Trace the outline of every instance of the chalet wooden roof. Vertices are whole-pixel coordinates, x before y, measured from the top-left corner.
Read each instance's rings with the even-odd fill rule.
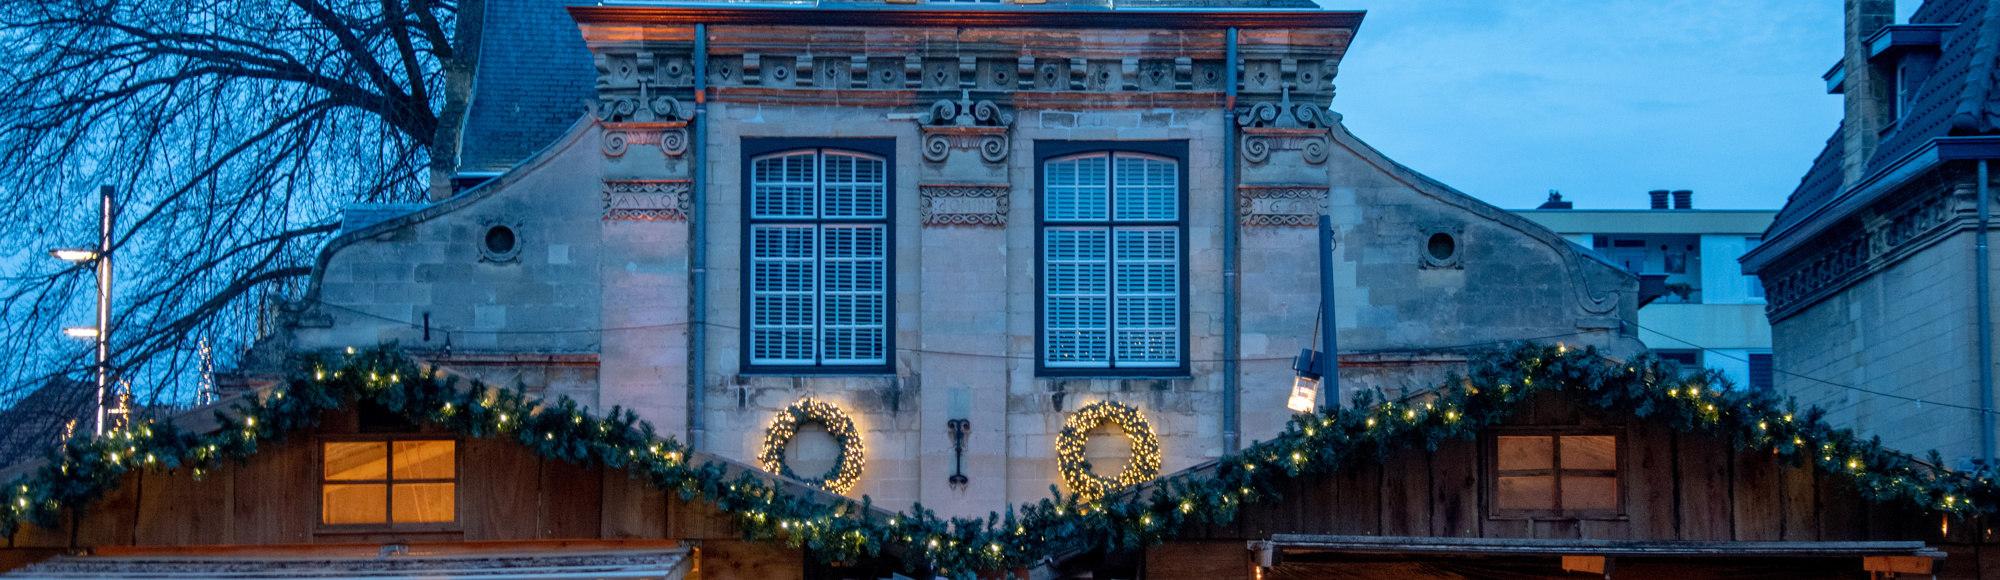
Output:
[[[1718,541],[1647,541],[1434,537],[1395,537],[1340,535],[1273,534],[1268,541],[1269,547],[1289,553],[1331,552],[1346,553],[1389,554],[1433,553],[1461,556],[1560,556],[1564,555],[1714,557],[1766,556],[1774,557],[1844,557],[1899,556],[1944,557],[1944,552],[1919,541],[1770,541],[1766,542]]]
[[[88,578],[121,580],[207,578],[251,580],[286,578],[361,580],[437,579],[518,580],[556,578],[678,580],[685,577],[693,565],[690,550],[674,542],[648,542],[484,542],[436,544],[354,544],[195,548],[191,549],[100,549],[100,555],[58,556],[0,576],[9,580],[26,580]]]

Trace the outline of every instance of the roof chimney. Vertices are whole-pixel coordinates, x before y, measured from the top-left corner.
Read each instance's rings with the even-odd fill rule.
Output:
[[[1651,204],[1650,208],[1654,210],[1664,210],[1668,209],[1669,190],[1653,190],[1649,192]]]
[[[1873,47],[1866,41],[1884,27],[1893,23],[1895,16],[1895,0],[1844,0],[1845,29],[1842,92],[1845,100],[1842,142],[1843,188],[1853,185],[1862,178],[1868,161],[1879,143],[1879,134],[1889,120],[1892,95],[1887,77],[1893,76],[1893,71],[1882,71],[1870,62]]]
[[[1564,201],[1558,190],[1550,190],[1548,200],[1543,204],[1537,207],[1538,210],[1566,210],[1574,208],[1572,202]]]
[[[1692,190],[1676,190],[1672,192],[1674,209],[1681,210],[1693,209],[1691,201],[1692,194]]]

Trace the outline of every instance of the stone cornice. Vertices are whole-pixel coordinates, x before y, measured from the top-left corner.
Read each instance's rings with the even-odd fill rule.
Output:
[[[1351,31],[1361,24],[1365,11],[1287,10],[1078,10],[1010,8],[989,10],[914,8],[899,9],[755,8],[721,6],[567,6],[568,12],[581,25],[621,24],[690,25],[699,23],[711,26],[857,26],[880,27],[989,28],[1001,27],[1067,29],[1092,28],[1184,30],[1336,28]]]
[[[1919,251],[1932,246],[1955,232],[1974,227],[1973,208],[1977,200],[1969,185],[1940,182],[1934,173],[1931,182],[1910,185],[1907,202],[1855,216],[1840,228],[1823,231],[1813,242],[1764,265],[1758,275],[1766,286],[1767,317],[1774,323],[1792,316]]]

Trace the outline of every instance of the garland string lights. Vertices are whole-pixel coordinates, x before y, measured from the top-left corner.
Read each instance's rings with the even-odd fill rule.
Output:
[[[807,548],[822,562],[852,561],[891,551],[915,572],[960,578],[1032,565],[1056,554],[1140,548],[1174,538],[1186,526],[1229,523],[1243,503],[1274,498],[1279,478],[1327,473],[1364,457],[1470,438],[1507,418],[1525,397],[1541,391],[1563,391],[1586,406],[1665,421],[1677,429],[1733,439],[1743,449],[1762,451],[1841,475],[1866,501],[1894,503],[1960,519],[1996,512],[2000,495],[1988,472],[1960,473],[1939,469],[1935,452],[1929,465],[1827,424],[1818,409],[1799,411],[1768,394],[1719,389],[1721,378],[1712,371],[1683,378],[1677,366],[1647,357],[1629,362],[1610,361],[1587,349],[1525,345],[1478,361],[1468,377],[1455,378],[1414,402],[1358,400],[1353,408],[1295,416],[1279,436],[1224,458],[1213,469],[1179,474],[1094,497],[1052,489],[1052,497],[980,518],[941,518],[920,506],[892,515],[875,510],[870,500],[820,499],[774,480],[711,461],[691,462],[684,446],[616,406],[604,418],[594,417],[566,398],[551,402],[529,398],[521,388],[498,389],[439,376],[389,349],[305,355],[281,388],[245,399],[229,413],[217,413],[217,429],[204,433],[185,432],[172,423],[140,418],[100,436],[77,435],[49,450],[46,464],[0,488],[0,535],[12,536],[25,521],[53,528],[63,513],[104,495],[131,469],[189,468],[197,476],[228,461],[243,461],[263,446],[315,425],[323,412],[367,400],[415,421],[434,423],[465,436],[515,440],[542,457],[626,469],[664,490],[708,502],[730,516],[745,538]]]
[[[837,494],[846,494],[858,480],[865,465],[865,447],[852,419],[833,404],[808,398],[794,403],[776,414],[768,428],[759,458],[764,470],[801,480]],[[818,478],[802,477],[794,473],[785,461],[786,447],[801,425],[807,423],[818,423],[824,426],[841,449],[837,464],[825,474]]]
[[[1117,402],[1101,401],[1084,406],[1069,417],[1057,440],[1058,461],[1062,477],[1072,491],[1088,501],[1097,499],[1112,491],[1144,482],[1157,476],[1161,465],[1161,455],[1156,435],[1138,409]],[[1131,460],[1113,478],[1096,475],[1084,454],[1089,431],[1109,421],[1117,424],[1132,442]]]

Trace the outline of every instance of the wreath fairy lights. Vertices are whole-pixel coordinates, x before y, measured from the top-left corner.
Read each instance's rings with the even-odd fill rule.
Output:
[[[808,398],[794,403],[777,413],[767,431],[759,459],[764,470],[805,481],[838,494],[846,494],[860,477],[865,463],[865,449],[862,439],[851,418],[833,404]],[[793,472],[784,460],[786,446],[802,424],[816,422],[824,425],[841,449],[840,457],[834,468],[817,478],[803,477]]]
[[[1067,419],[1066,424],[1056,441],[1061,475],[1072,491],[1086,498],[1098,498],[1115,489],[1137,484],[1156,477],[1162,465],[1157,437],[1141,412],[1133,407],[1110,401],[1100,401],[1083,407]],[[1132,441],[1132,457],[1125,467],[1113,477],[1104,477],[1091,472],[1085,453],[1085,446],[1090,430],[1108,421],[1115,422]]]

